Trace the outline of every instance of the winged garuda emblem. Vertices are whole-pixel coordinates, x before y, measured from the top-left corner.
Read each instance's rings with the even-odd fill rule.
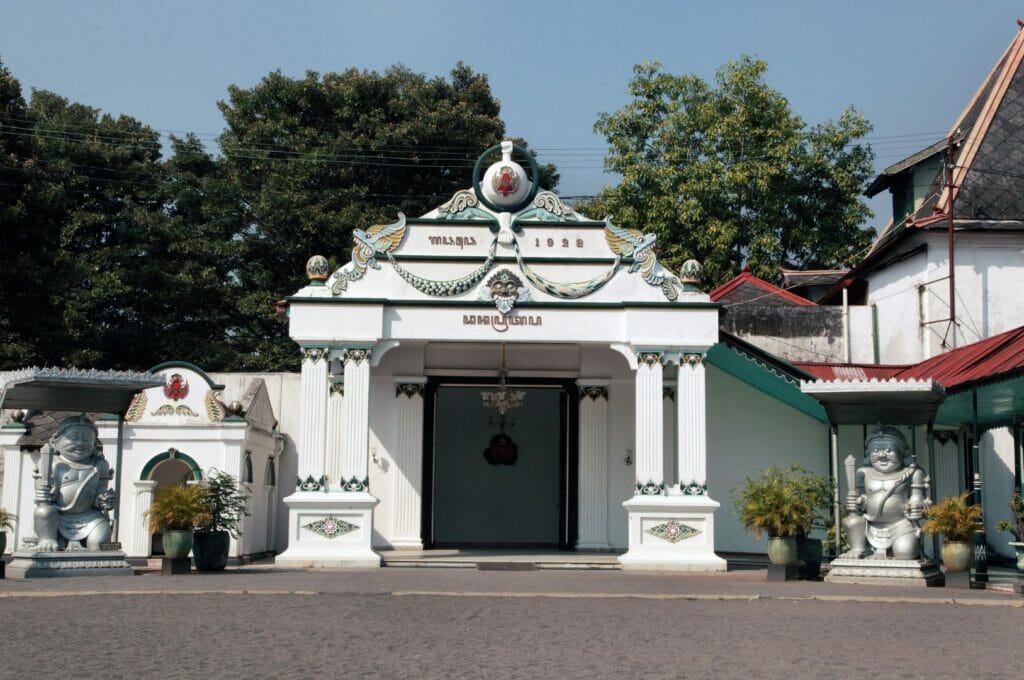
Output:
[[[388,255],[396,249],[403,239],[406,231],[406,216],[400,212],[395,223],[374,225],[365,231],[358,229],[353,230],[354,243],[352,251],[352,261],[335,272],[331,286],[332,293],[337,295],[346,290],[349,281],[361,280],[368,266],[378,270],[380,267],[376,259],[377,255]]]
[[[619,227],[613,224],[609,215],[605,220],[604,236],[610,249],[622,258],[633,258],[628,272],[633,273],[639,271],[644,281],[653,286],[659,286],[667,298],[673,302],[678,296],[676,285],[679,279],[658,265],[653,248],[657,237],[653,234],[644,234],[638,230]]]
[[[401,242],[404,237],[406,229],[406,216],[400,212],[396,223],[375,225],[364,231],[355,228],[353,232],[355,243],[352,254],[355,269],[365,272],[366,265],[379,270],[375,255],[391,253]]]

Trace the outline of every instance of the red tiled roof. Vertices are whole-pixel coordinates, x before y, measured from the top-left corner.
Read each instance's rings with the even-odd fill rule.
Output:
[[[894,377],[900,379],[917,379],[932,378],[948,389],[990,378],[1002,374],[1024,369],[1024,325],[966,346],[958,348],[911,366],[897,373]]]
[[[745,283],[751,284],[763,290],[770,295],[776,296],[794,304],[805,306],[817,306],[814,302],[790,292],[758,277],[751,273],[748,266],[737,276],[719,286],[710,292],[710,300],[715,303]]]
[[[894,378],[900,380],[933,379],[948,390],[1017,371],[1024,371],[1024,325],[969,345],[964,346],[910,366],[861,364],[797,363],[793,365],[823,380],[882,380]]]

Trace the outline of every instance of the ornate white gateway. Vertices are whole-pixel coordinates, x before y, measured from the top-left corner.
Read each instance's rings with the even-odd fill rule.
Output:
[[[711,499],[706,483],[705,352],[718,341],[718,307],[699,289],[700,265],[690,261],[678,277],[657,263],[653,235],[584,217],[538,186],[539,171],[531,155],[508,141],[487,150],[474,167],[473,186],[424,216],[356,230],[351,260],[332,273],[325,257],[313,256],[306,267],[310,283],[289,299],[290,335],[302,348],[302,424],[298,444],[298,488],[289,498],[289,546],[277,563],[292,566],[361,567],[380,565],[374,547],[419,548],[433,544],[439,471],[491,465],[486,474],[505,474],[501,489],[526,498],[537,486],[513,476],[521,464],[540,453],[516,447],[516,426],[537,434],[531,423],[518,423],[505,437],[505,413],[490,443],[472,438],[474,410],[439,418],[432,400],[440,385],[475,383],[491,389],[504,384],[572,389],[573,404],[563,407],[563,427],[551,450],[564,452],[559,498],[538,498],[514,507],[461,506],[477,526],[491,526],[500,544],[502,524],[549,502],[560,506],[560,545],[581,550],[629,549],[619,558],[624,569],[725,570],[725,562],[714,554],[714,514],[719,504]],[[439,427],[467,433],[457,452],[436,450]],[[462,468],[434,464],[471,450],[475,453]],[[526,406],[543,398],[527,391]]]

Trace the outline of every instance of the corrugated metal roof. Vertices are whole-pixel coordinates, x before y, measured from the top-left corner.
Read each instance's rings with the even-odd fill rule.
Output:
[[[826,363],[794,362],[794,366],[825,381],[844,380],[885,380],[889,379],[906,380],[917,380],[932,379],[949,390],[1019,371],[1024,371],[1024,325],[986,339],[945,353],[913,365],[838,364]]]
[[[947,352],[904,369],[894,376],[899,379],[916,379],[931,378],[937,381],[949,390],[964,385],[981,381],[1001,375],[1024,369],[1024,325],[978,342]]]
[[[837,380],[866,380],[877,379],[882,380],[891,378],[909,366],[903,365],[847,364],[839,364],[800,362],[794,362],[794,365],[822,380],[830,381]]]

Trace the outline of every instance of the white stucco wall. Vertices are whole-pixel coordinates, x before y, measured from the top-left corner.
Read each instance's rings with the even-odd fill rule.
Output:
[[[828,433],[826,425],[716,368],[708,367],[708,483],[710,496],[722,504],[716,516],[716,551],[723,552],[765,553],[765,538],[758,541],[742,530],[734,505],[735,493],[746,477],[755,475],[757,470],[773,465],[785,467],[797,463],[818,474],[829,474]]]

